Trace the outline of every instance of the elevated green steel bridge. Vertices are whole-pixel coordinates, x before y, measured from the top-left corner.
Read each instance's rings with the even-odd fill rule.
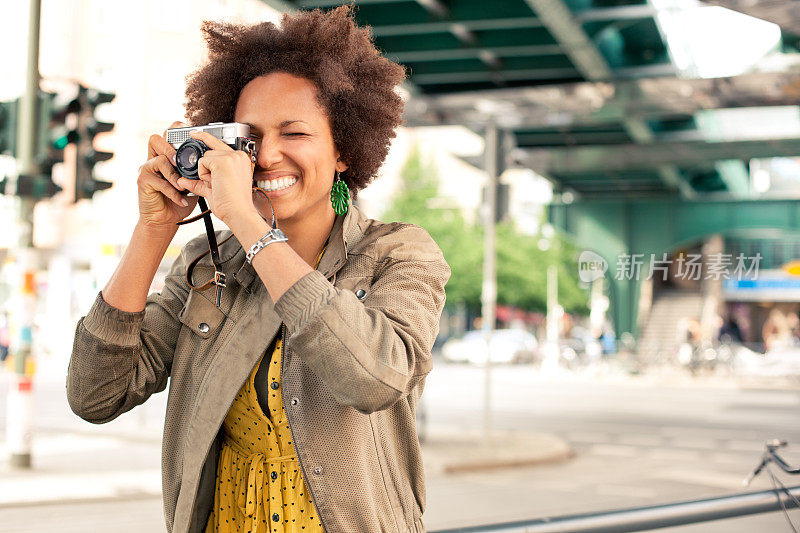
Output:
[[[409,126],[463,125],[481,134],[498,134],[501,142],[486,142],[499,148],[488,169],[494,183],[505,168],[529,168],[551,180],[555,194],[549,213],[550,221],[586,249],[592,249],[612,264],[621,253],[660,254],[709,235],[768,229],[790,236],[799,229],[800,215],[795,198],[766,199],[752,193],[749,170],[750,159],[800,156],[800,136],[732,136],[717,125],[716,113],[733,109],[796,106],[800,95],[800,56],[797,52],[800,27],[788,2],[709,1],[781,24],[781,40],[768,69],[727,78],[699,79],[679,70],[672,56],[657,7],[666,2],[626,0],[356,0],[358,22],[371,27],[377,45],[389,57],[405,65],[409,74],[407,120]],[[616,332],[636,332],[639,280],[618,280],[608,272]],[[264,0],[281,10],[332,8],[344,3],[336,0]]]

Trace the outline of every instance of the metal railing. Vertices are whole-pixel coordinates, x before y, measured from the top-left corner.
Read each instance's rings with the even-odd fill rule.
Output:
[[[770,470],[769,465],[774,464],[788,474],[800,474],[800,468],[791,466],[780,457],[777,450],[787,445],[786,441],[776,439],[765,443],[765,449],[760,462],[743,483],[746,487],[765,468],[773,483],[773,490],[745,493],[700,500],[694,500],[644,507],[538,519],[433,531],[430,533],[466,533],[489,532],[518,533],[621,533],[650,530],[778,511],[783,511],[792,530],[797,531],[788,515],[788,509],[800,508],[800,486],[785,487]]]
[[[646,507],[557,517],[433,531],[430,533],[466,533],[489,532],[518,533],[620,533],[651,530],[666,527],[677,526],[776,511],[798,507],[795,502],[800,496],[800,486],[793,486],[780,493],[770,490],[699,500],[689,501]]]

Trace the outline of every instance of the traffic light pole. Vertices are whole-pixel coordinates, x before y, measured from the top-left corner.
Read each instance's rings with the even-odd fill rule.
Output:
[[[492,427],[491,400],[492,368],[490,340],[495,328],[496,316],[496,301],[497,293],[495,260],[496,248],[495,244],[497,199],[497,187],[499,176],[498,154],[500,149],[498,128],[493,122],[489,122],[486,127],[484,152],[487,180],[485,204],[481,207],[485,234],[484,241],[483,279],[481,296],[482,304],[482,318],[481,323],[487,348],[485,365],[484,384],[483,429],[484,441],[488,444],[491,439]]]
[[[36,308],[36,274],[38,267],[38,256],[33,244],[33,217],[35,198],[20,197],[20,232],[16,260],[18,266],[17,272],[20,277],[11,311],[12,324],[17,335],[11,345],[15,371],[8,391],[6,435],[10,466],[20,468],[31,468],[32,416],[33,407],[32,394],[32,372],[28,371],[32,347],[34,319]],[[20,103],[17,144],[18,148],[18,176],[35,176],[38,172],[36,157],[38,92],[40,79],[38,66],[39,56],[39,31],[41,0],[30,0],[26,82],[25,91]]]

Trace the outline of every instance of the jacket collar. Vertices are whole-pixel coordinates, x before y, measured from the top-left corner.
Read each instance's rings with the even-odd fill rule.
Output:
[[[350,203],[346,215],[337,215],[329,237],[327,245],[318,269],[328,280],[343,266],[346,261],[348,253],[363,235],[366,228],[366,218],[363,212],[355,205]],[[241,265],[234,276],[242,286],[250,290],[250,284],[258,277],[253,267],[244,260],[244,251],[239,244],[237,253],[241,252]]]
[[[348,253],[363,235],[366,219],[363,213],[357,206],[350,204],[346,215],[337,215],[324,254],[317,269],[328,279],[344,265]]]

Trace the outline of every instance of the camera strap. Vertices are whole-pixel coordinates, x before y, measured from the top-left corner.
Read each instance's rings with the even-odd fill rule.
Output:
[[[218,244],[211,217],[211,212],[205,200],[202,196],[197,199],[202,213],[179,222],[176,225],[182,225],[203,219],[210,248],[198,256],[188,265],[186,273],[186,281],[191,288],[201,292],[215,286],[214,302],[216,307],[220,307],[222,290],[225,286],[226,277],[223,272],[219,252],[219,247],[235,235],[232,234]],[[193,280],[193,270],[202,258],[210,253],[215,271],[213,277],[203,285],[194,285]],[[262,193],[269,203],[272,213],[272,228],[277,228],[277,222],[271,201],[263,189],[254,186],[253,191]]]
[[[218,244],[217,241],[211,218],[211,212],[204,198],[199,196],[198,204],[201,209],[201,213],[193,217],[188,218],[176,224],[181,225],[196,221],[202,218],[205,226],[209,245],[209,249],[191,261],[187,268],[186,275],[186,279],[189,286],[193,289],[200,291],[206,290],[213,286],[215,287],[214,303],[216,307],[220,307],[222,290],[225,286],[226,277],[222,270],[221,262],[219,254],[219,245],[223,244],[234,235],[231,235]],[[215,271],[213,277],[207,282],[201,285],[195,285],[193,282],[193,271],[195,267],[204,256],[210,253]]]

